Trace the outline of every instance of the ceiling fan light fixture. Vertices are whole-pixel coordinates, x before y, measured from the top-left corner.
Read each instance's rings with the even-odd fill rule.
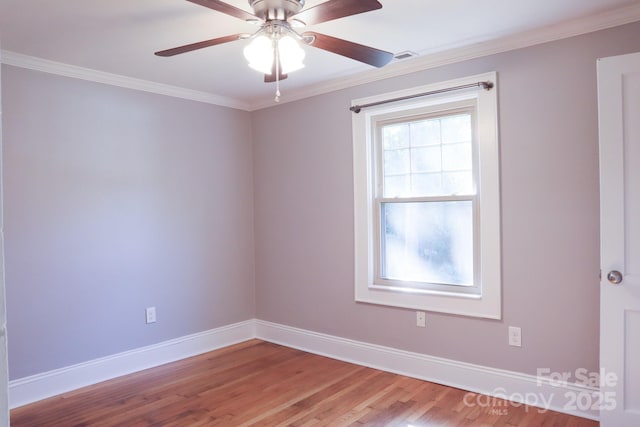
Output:
[[[268,37],[264,35],[259,35],[252,40],[250,44],[245,47],[243,51],[245,57],[249,63],[250,67],[264,74],[271,74],[274,58],[274,52],[272,40]]]
[[[304,67],[303,61],[305,57],[305,52],[294,38],[287,34],[283,35],[273,33],[269,36],[262,34],[254,38],[244,49],[243,53],[248,62],[250,67],[264,74],[271,75],[273,71],[273,67],[275,58],[279,58],[279,64],[282,68],[282,74],[286,74],[300,69]]]
[[[277,49],[283,73],[288,74],[304,67],[303,61],[305,57],[305,52],[291,36],[285,35],[278,40]]]

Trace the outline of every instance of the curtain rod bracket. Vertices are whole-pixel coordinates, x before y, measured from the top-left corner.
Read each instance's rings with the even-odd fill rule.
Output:
[[[490,81],[485,81],[458,86],[436,90],[402,97],[385,100],[367,104],[351,106],[349,110],[357,114],[364,108],[385,104],[420,97],[443,93],[458,90],[466,89],[474,87],[481,87],[486,90],[490,90],[494,87],[494,83]]]
[[[490,90],[494,87],[494,83],[490,81],[486,81],[484,82],[480,82],[480,83],[485,90]]]

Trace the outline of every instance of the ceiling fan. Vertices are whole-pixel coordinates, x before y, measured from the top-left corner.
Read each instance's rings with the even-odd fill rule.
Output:
[[[218,0],[186,0],[223,13],[259,25],[260,29],[252,34],[234,34],[155,52],[157,56],[167,57],[242,39],[251,39],[252,43],[246,47],[244,52],[250,66],[264,73],[264,82],[278,82],[288,77],[287,73],[303,67],[304,51],[298,46],[299,42],[377,67],[382,67],[393,59],[392,53],[312,31],[298,33],[295,28],[321,23],[382,8],[378,0],[330,0],[313,7],[304,9],[305,0],[248,0],[254,14]]]

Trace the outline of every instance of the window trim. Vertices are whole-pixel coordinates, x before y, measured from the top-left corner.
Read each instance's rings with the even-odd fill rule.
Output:
[[[483,81],[493,81],[495,87],[491,90],[475,89],[453,92],[370,107],[352,115],[353,135],[355,278],[355,300],[359,302],[496,319],[501,319],[501,256],[499,165],[497,94],[497,72],[482,74],[351,101],[353,106],[377,102],[387,99],[408,96]],[[379,223],[375,216],[380,214],[375,209],[377,177],[373,161],[377,161],[375,138],[375,122],[398,113],[469,100],[476,100],[477,157],[474,161],[478,167],[477,209],[474,220],[479,225],[478,242],[474,242],[480,249],[478,263],[480,282],[480,294],[454,293],[445,291],[391,288],[375,284],[377,263],[376,254],[377,235],[374,231],[374,226]],[[407,117],[414,115],[407,112]]]

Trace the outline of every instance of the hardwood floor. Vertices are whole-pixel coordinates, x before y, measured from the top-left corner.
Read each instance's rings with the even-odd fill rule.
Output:
[[[355,365],[256,340],[247,342],[102,383],[16,409],[11,412],[11,426],[56,426],[128,426],[336,426],[598,426],[597,422],[550,411],[542,412],[537,408],[511,405],[507,402],[432,383]]]

